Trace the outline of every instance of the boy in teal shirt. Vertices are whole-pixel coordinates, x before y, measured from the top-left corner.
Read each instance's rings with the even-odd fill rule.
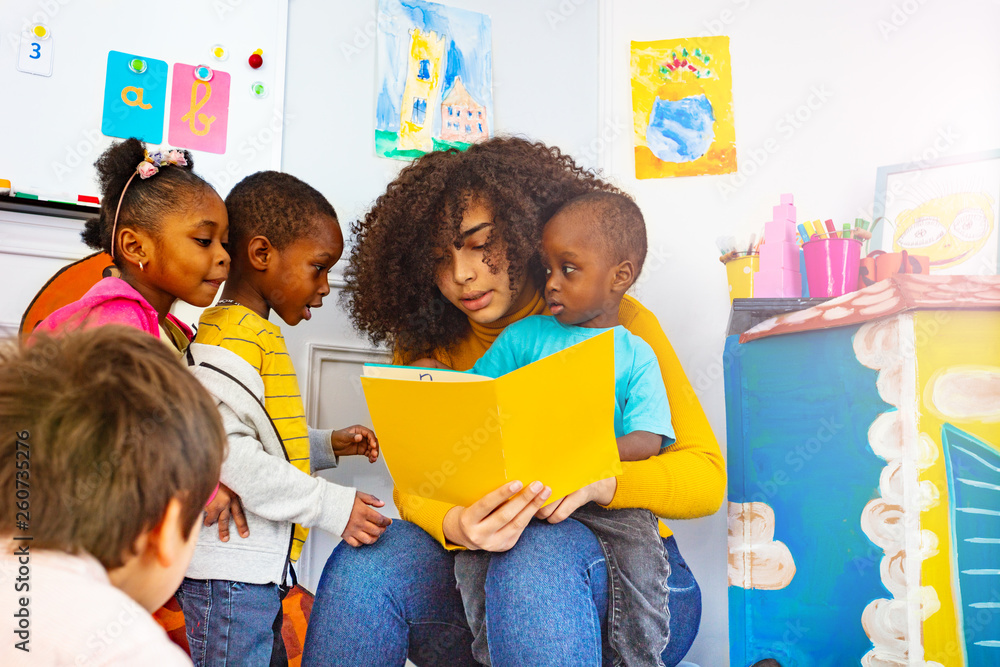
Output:
[[[668,401],[657,359],[649,345],[620,326],[618,319],[620,301],[639,275],[646,253],[646,231],[641,211],[630,198],[617,193],[593,192],[570,201],[547,222],[542,239],[542,261],[547,273],[545,299],[552,316],[532,316],[509,325],[470,372],[495,378],[613,328],[615,339],[615,432],[621,461],[646,460],[674,441]],[[669,614],[667,608],[667,579],[671,573],[655,516],[646,509],[609,510],[590,502],[570,515],[588,527],[598,539],[606,556],[609,579],[608,645],[628,664],[658,664],[669,639]],[[478,661],[489,665],[484,587],[491,553],[468,551],[456,554],[456,574],[474,639],[473,654]],[[540,510],[539,517],[550,519],[558,510],[558,500]]]

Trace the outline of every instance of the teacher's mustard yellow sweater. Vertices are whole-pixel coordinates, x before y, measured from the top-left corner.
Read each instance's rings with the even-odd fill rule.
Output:
[[[617,490],[609,508],[643,508],[668,519],[689,519],[709,515],[718,510],[724,498],[726,480],[725,465],[717,442],[702,408],[670,343],[653,314],[632,297],[626,296],[620,304],[619,319],[624,327],[647,342],[657,356],[668,397],[677,442],[648,460],[622,463],[623,473],[618,478]],[[435,351],[434,357],[455,370],[469,370],[507,325],[529,315],[549,314],[541,292],[522,310],[487,326],[471,322],[470,335],[449,349]],[[444,517],[453,505],[405,494],[394,488],[393,497],[403,519],[417,524],[448,549],[461,548],[446,541],[443,530]],[[660,531],[663,537],[671,535],[670,529],[661,522]],[[396,363],[406,363],[407,359],[397,354]]]

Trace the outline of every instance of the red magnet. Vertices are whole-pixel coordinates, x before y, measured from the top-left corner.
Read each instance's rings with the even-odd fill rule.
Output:
[[[262,54],[262,50],[258,49],[251,54],[248,60],[249,65],[254,69],[257,69],[261,67],[263,63]]]

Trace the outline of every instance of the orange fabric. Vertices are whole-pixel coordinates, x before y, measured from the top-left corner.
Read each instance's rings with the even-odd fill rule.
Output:
[[[702,408],[672,347],[654,315],[633,298],[627,295],[620,304],[619,319],[624,327],[647,342],[657,356],[669,400],[676,442],[654,457],[641,461],[623,463],[623,474],[617,478],[618,488],[609,508],[631,507],[648,509],[658,516],[673,519],[687,519],[710,515],[719,509],[724,498],[726,482],[726,468],[719,446]],[[458,370],[468,370],[485,351],[503,328],[512,322],[532,314],[548,314],[540,292],[537,300],[522,311],[490,327],[476,326],[465,339],[445,352],[435,354],[435,358]],[[400,493],[395,487],[392,495],[403,519],[417,524],[448,549],[461,548],[446,541],[443,528],[444,515],[454,506],[449,504]],[[673,533],[661,522],[660,532],[665,538]]]
[[[49,279],[32,300],[22,317],[19,330],[20,336],[24,339],[33,332],[36,326],[49,315],[60,308],[78,300],[86,294],[90,288],[103,278],[105,269],[113,266],[113,261],[108,253],[98,252],[65,266]]]
[[[290,667],[300,667],[306,631],[314,600],[314,596],[302,587],[297,585],[291,589],[282,602],[283,615],[282,634]],[[154,613],[154,618],[164,629],[172,641],[190,654],[190,649],[186,638],[184,617],[177,599],[172,596],[166,604]]]
[[[183,613],[179,604],[175,597],[171,597],[163,606],[153,613],[154,618],[167,633],[170,639],[190,655],[190,649],[185,632],[185,623]]]

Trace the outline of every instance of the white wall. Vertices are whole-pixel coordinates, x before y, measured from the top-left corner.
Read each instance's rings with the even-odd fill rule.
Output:
[[[719,235],[758,231],[783,192],[793,192],[801,219],[832,218],[838,225],[872,209],[877,166],[1000,148],[1000,44],[995,34],[1000,22],[1000,4],[970,1],[941,3],[912,0],[817,2],[730,0],[690,3],[643,0],[608,1],[602,36],[609,82],[605,126],[614,137],[602,160],[617,182],[636,197],[647,218],[651,254],[637,296],[657,314],[696,389],[725,452],[725,422],[721,356],[729,309],[725,274],[713,240]],[[629,41],[689,37],[701,35],[730,35],[739,174],[638,181],[634,176],[629,75]],[[724,510],[710,519],[670,523],[704,591],[702,630],[688,659],[712,667],[727,665],[726,520]]]

